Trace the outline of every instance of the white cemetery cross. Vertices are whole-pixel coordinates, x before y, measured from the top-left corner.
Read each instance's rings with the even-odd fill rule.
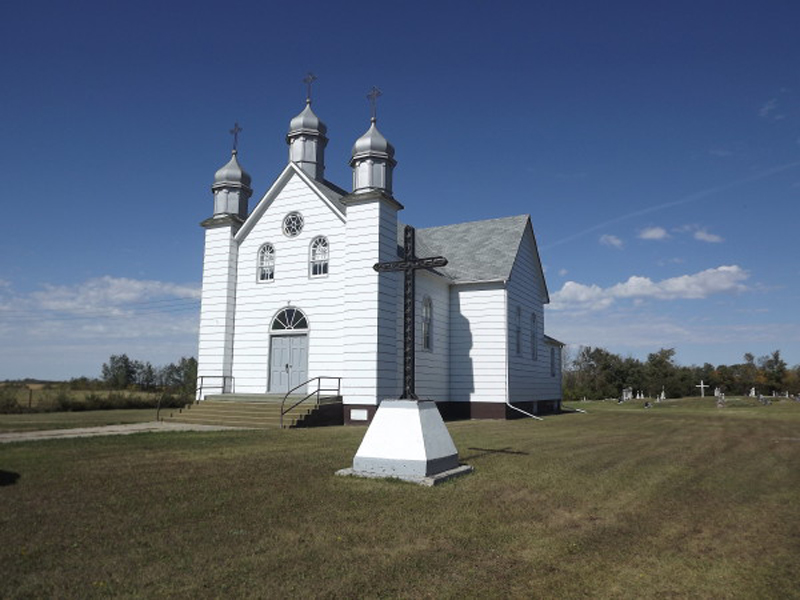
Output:
[[[418,400],[415,391],[415,285],[414,278],[416,270],[444,266],[448,263],[444,257],[417,258],[415,254],[415,230],[407,225],[404,232],[404,260],[386,263],[376,263],[373,268],[378,272],[402,271],[404,275],[404,370],[403,393],[400,399],[383,399],[355,455],[352,468],[340,470],[336,474],[378,478],[396,478],[425,485],[431,485],[473,471],[471,466],[459,464],[458,452],[434,402],[430,400]]]
[[[701,397],[704,397],[704,391],[706,387],[711,387],[707,384],[705,384],[704,385],[703,380],[701,380],[700,384],[695,386],[701,389]]]

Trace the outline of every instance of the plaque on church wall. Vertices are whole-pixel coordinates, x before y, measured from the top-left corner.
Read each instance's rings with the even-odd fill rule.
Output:
[[[352,421],[367,421],[368,417],[368,413],[366,409],[351,409],[350,413],[350,417]]]

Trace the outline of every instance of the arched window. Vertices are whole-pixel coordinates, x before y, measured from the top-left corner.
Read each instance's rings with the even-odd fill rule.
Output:
[[[522,353],[521,332],[521,307],[518,306],[516,310],[516,317],[515,338],[516,354],[519,355]]]
[[[260,247],[258,254],[257,271],[257,282],[270,282],[274,281],[275,255],[275,250],[272,244],[266,243]]]
[[[422,346],[424,350],[432,350],[432,316],[433,312],[432,307],[432,301],[430,297],[424,296],[422,304]]]
[[[537,316],[534,312],[531,315],[531,354],[534,361],[538,360],[538,346],[537,323]]]
[[[272,331],[283,331],[308,330],[308,322],[303,312],[298,309],[289,307],[279,312],[272,321],[271,328]]]
[[[327,238],[320,236],[313,239],[310,248],[309,272],[311,277],[324,276],[328,274],[329,258],[329,246]]]

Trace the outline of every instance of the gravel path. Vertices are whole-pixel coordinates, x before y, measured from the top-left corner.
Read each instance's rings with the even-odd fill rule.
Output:
[[[113,435],[124,435],[143,432],[178,431],[213,431],[239,429],[234,427],[164,422],[154,422],[79,428],[46,430],[5,433],[0,434],[0,443],[4,443],[56,439]]]

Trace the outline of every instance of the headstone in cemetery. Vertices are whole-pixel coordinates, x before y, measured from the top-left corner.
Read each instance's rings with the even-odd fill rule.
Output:
[[[403,393],[399,399],[386,399],[382,401],[355,455],[352,468],[339,470],[336,474],[375,478],[396,478],[429,486],[473,471],[471,466],[459,464],[458,452],[434,402],[418,400],[415,391],[415,270],[446,266],[447,260],[443,257],[418,258],[415,253],[415,229],[407,225],[404,232],[404,259],[400,261],[375,264],[373,268],[378,272],[404,272],[404,332]]]
[[[703,397],[705,396],[704,391],[706,387],[711,387],[707,384],[704,384],[703,380],[701,380],[700,384],[695,386],[701,389],[701,397]]]
[[[752,387],[749,394],[750,397],[755,397],[757,396],[755,387]]]

